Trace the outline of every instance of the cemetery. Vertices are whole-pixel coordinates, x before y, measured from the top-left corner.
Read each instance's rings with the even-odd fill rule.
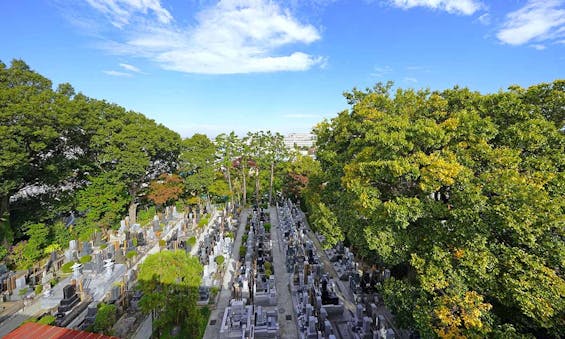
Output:
[[[205,213],[179,213],[175,207],[167,207],[162,215],[156,215],[145,228],[124,218],[120,223],[120,227],[103,239],[101,234],[94,234],[92,241],[72,240],[62,256],[52,255],[43,272],[34,272],[35,279],[41,275],[42,292],[36,299],[38,312],[54,315],[56,326],[85,330],[94,324],[99,303],[115,305],[121,316],[114,327],[118,335],[127,336],[135,332],[143,320],[138,303],[143,294],[135,288],[138,266],[147,255],[160,251],[180,250],[197,257],[203,268],[201,285],[198,289],[198,306],[216,305],[225,279],[229,280],[229,300],[219,319],[218,338],[286,338],[292,332],[305,339],[378,338],[407,338],[406,331],[397,332],[392,326],[377,293],[377,286],[391,276],[388,269],[361,270],[352,252],[343,244],[321,251],[319,245],[325,239],[320,235],[313,236],[300,210],[288,198],[272,209],[253,208],[248,210],[249,216],[240,226],[236,209],[229,204],[221,210],[209,205]],[[2,277],[9,282],[2,285],[16,290],[26,288],[31,276],[19,275],[4,269]],[[281,297],[276,285],[288,287],[288,297]],[[241,234],[241,246],[234,250],[235,234]],[[197,221],[206,217],[207,225],[199,226]],[[239,251],[239,260],[230,256]],[[56,276],[59,281],[56,285],[50,285]],[[285,310],[285,302],[292,306]]]
[[[220,256],[229,259],[234,240],[228,235],[237,227],[237,223],[223,211],[218,212],[212,205],[209,209],[209,223],[201,227],[197,225],[197,221],[202,216],[178,213],[175,206],[166,208],[162,216],[155,215],[154,219],[145,227],[135,223],[130,223],[128,216],[120,222],[120,227],[103,239],[100,233],[95,233],[92,241],[83,241],[71,240],[63,255],[59,256],[54,252],[44,270],[31,275],[26,272],[11,272],[1,267],[3,286],[6,291],[5,295],[15,296],[19,290],[30,290],[36,276],[36,286],[41,286],[41,292],[31,297],[32,306],[27,309],[43,317],[50,314],[55,317],[54,325],[72,329],[85,330],[94,323],[97,311],[97,305],[101,303],[115,305],[121,317],[115,326],[115,333],[123,336],[132,335],[145,317],[140,314],[138,304],[141,297],[140,291],[135,289],[138,265],[150,254],[165,250],[181,249],[192,254],[197,254],[204,265],[203,285],[201,289],[206,304],[210,303],[208,290],[217,285],[223,266],[215,259]],[[197,240],[192,243],[188,241],[191,237]],[[52,286],[54,280],[59,281]]]
[[[397,334],[385,316],[375,286],[390,277],[390,270],[378,271],[368,270],[364,273],[360,270],[352,252],[341,244],[333,248],[319,252],[310,236],[311,232],[300,211],[289,199],[278,206],[279,222],[279,230],[284,240],[285,257],[287,270],[291,275],[290,282],[293,303],[297,317],[297,324],[301,338],[315,339],[320,338],[354,338],[358,339],[371,338],[396,338],[409,337],[405,330]],[[331,263],[331,267],[327,267],[324,262]],[[346,303],[354,307],[345,308]],[[318,241],[324,238],[318,235]]]
[[[274,338],[279,338],[279,331],[277,307],[277,293],[273,268],[271,246],[269,214],[261,209],[255,208],[252,212],[251,220],[245,225],[245,232],[242,238],[241,256],[236,265],[236,273],[233,278],[232,283],[231,300],[223,315],[219,332],[220,338],[233,338],[250,337],[265,338],[269,337]]]

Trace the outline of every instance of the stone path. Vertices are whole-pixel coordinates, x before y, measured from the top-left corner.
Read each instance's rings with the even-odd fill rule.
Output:
[[[277,308],[279,312],[278,320],[280,329],[280,338],[285,339],[287,338],[292,339],[298,338],[298,333],[297,322],[290,291],[290,277],[286,270],[285,260],[285,254],[281,246],[282,241],[279,227],[278,214],[276,207],[270,207],[271,232],[273,263],[276,281],[277,299]],[[291,315],[291,319],[287,320],[287,315]]]
[[[242,236],[245,231],[245,227],[250,210],[246,209],[241,212],[239,221],[238,230],[235,238],[231,257],[227,265],[227,269],[224,275],[222,286],[216,308],[212,310],[204,336],[204,339],[215,339],[219,338],[219,333],[224,312],[228,306],[231,298],[231,282],[236,265],[239,260],[239,250],[242,240]]]

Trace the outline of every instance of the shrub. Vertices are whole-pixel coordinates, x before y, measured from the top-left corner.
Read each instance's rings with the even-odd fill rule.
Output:
[[[114,304],[110,304],[100,303],[98,309],[93,326],[93,332],[101,332],[108,335],[111,335],[113,325],[114,325],[117,319],[117,308]]]
[[[128,260],[134,258],[137,254],[137,252],[135,251],[130,251],[126,253],[126,257]]]
[[[217,286],[212,286],[210,289],[210,303],[213,303],[219,291],[219,287]]]
[[[21,297],[25,296],[28,292],[28,288],[26,287],[22,288],[21,288],[18,293],[19,296]]]
[[[40,295],[43,289],[43,285],[39,284],[40,285],[36,285],[35,289],[35,293],[36,295]]]
[[[266,223],[265,222],[264,227],[266,233],[270,233],[271,227],[271,223]]]
[[[133,246],[137,247],[138,245],[138,240],[137,238],[133,238],[132,241]]]
[[[265,276],[269,277],[269,276],[273,274],[272,263],[270,262],[265,262],[264,264],[265,272]]]
[[[225,260],[224,256],[220,255],[218,256],[216,256],[214,260],[217,264],[221,266],[225,261]]]
[[[144,226],[151,222],[152,221],[155,214],[155,208],[153,205],[152,207],[140,210],[137,216],[137,221],[140,225]]]
[[[101,250],[105,249],[105,247],[106,249],[108,245],[106,244],[102,244],[100,247]]]
[[[198,227],[202,228],[203,227],[208,224],[209,220],[209,217],[206,215],[205,215],[199,220],[198,225]]]
[[[272,263],[267,261],[264,263],[265,270],[266,269],[267,271],[267,269],[271,270],[272,268]]]
[[[246,247],[242,245],[241,247],[240,245],[239,252],[239,257],[242,258],[245,256],[246,252]]]
[[[166,241],[164,239],[160,239],[159,242],[159,246],[161,247],[165,247],[166,245]]]
[[[71,267],[73,266],[75,262],[71,261],[62,265],[61,269],[63,273],[72,273],[72,269]]]
[[[91,262],[92,258],[92,256],[91,255],[87,255],[82,257],[81,257],[79,261],[80,261],[81,264],[85,264],[86,263]]]
[[[51,315],[46,315],[37,321],[37,323],[47,325],[52,325],[54,324],[56,319],[55,316]]]
[[[53,287],[58,283],[58,278],[52,278],[49,283],[50,283],[50,286]]]
[[[196,237],[193,236],[191,237],[187,240],[187,244],[192,248],[196,243]]]
[[[244,234],[242,237],[242,244],[246,244],[248,239],[248,234]]]

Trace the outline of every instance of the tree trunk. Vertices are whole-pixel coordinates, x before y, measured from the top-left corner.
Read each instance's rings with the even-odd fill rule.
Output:
[[[231,180],[231,176],[229,168],[227,168],[227,173],[228,185],[230,193],[231,193],[230,200],[231,201],[233,202],[233,198],[234,194]]]
[[[259,174],[259,170],[257,166],[257,169],[255,181],[255,202],[258,207],[259,205],[259,192],[260,184],[259,179],[260,181]]]
[[[136,214],[137,206],[138,204],[133,201],[129,204],[128,213],[130,221],[130,226],[136,223]]]
[[[271,162],[270,173],[270,183],[269,198],[268,203],[270,208],[272,201],[273,184],[274,178],[274,162]]]
[[[247,202],[247,197],[246,192],[247,186],[246,180],[245,165],[243,165],[242,168],[242,185],[243,201],[243,205],[241,206],[245,207]]]
[[[2,235],[2,239],[0,239],[3,245],[7,248],[12,245],[13,237],[13,233],[10,224],[9,201],[9,195],[0,196],[0,234]]]

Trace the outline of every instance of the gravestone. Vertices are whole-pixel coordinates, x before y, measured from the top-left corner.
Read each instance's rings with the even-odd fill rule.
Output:
[[[65,258],[65,262],[69,262],[73,260],[73,251],[70,249],[68,249],[64,251]]]
[[[104,270],[104,260],[103,255],[102,253],[98,253],[94,255],[93,259],[94,271],[97,273],[102,273]]]
[[[113,259],[115,256],[115,246],[113,245],[109,245],[111,246],[107,247],[107,259]]]
[[[94,239],[94,246],[98,247],[102,245],[104,242],[102,240],[102,236],[101,232],[95,232]]]
[[[84,241],[82,244],[82,250],[80,256],[81,254],[81,257],[88,255],[90,255],[92,252],[92,246],[90,242],[88,241]]]
[[[161,230],[159,219],[157,215],[155,215],[152,222],[152,227],[153,231],[157,231]]]
[[[79,278],[82,273],[82,264],[76,263],[74,263],[72,267],[71,267],[73,271],[73,277],[75,278]]]
[[[105,273],[107,278],[110,278],[112,274],[114,266],[114,263],[112,259],[107,259],[105,260],[104,261],[103,267],[105,271]]]
[[[58,309],[58,313],[57,318],[62,318],[66,312],[70,311],[79,301],[79,299],[76,293],[76,289],[74,285],[66,285],[63,289],[63,298],[60,302]]]
[[[124,233],[127,228],[126,221],[122,219],[120,222],[119,234],[120,233]]]
[[[16,289],[26,288],[24,287],[28,286],[26,284],[25,274],[24,276],[19,276],[21,277],[16,278],[15,283]]]
[[[117,251],[116,249],[114,260],[115,258],[115,263],[120,264],[124,264],[126,263],[126,259],[121,248],[120,247]]]
[[[138,232],[140,233],[137,233],[137,245],[140,246],[144,246],[146,244],[145,241],[144,236],[142,232]]]

